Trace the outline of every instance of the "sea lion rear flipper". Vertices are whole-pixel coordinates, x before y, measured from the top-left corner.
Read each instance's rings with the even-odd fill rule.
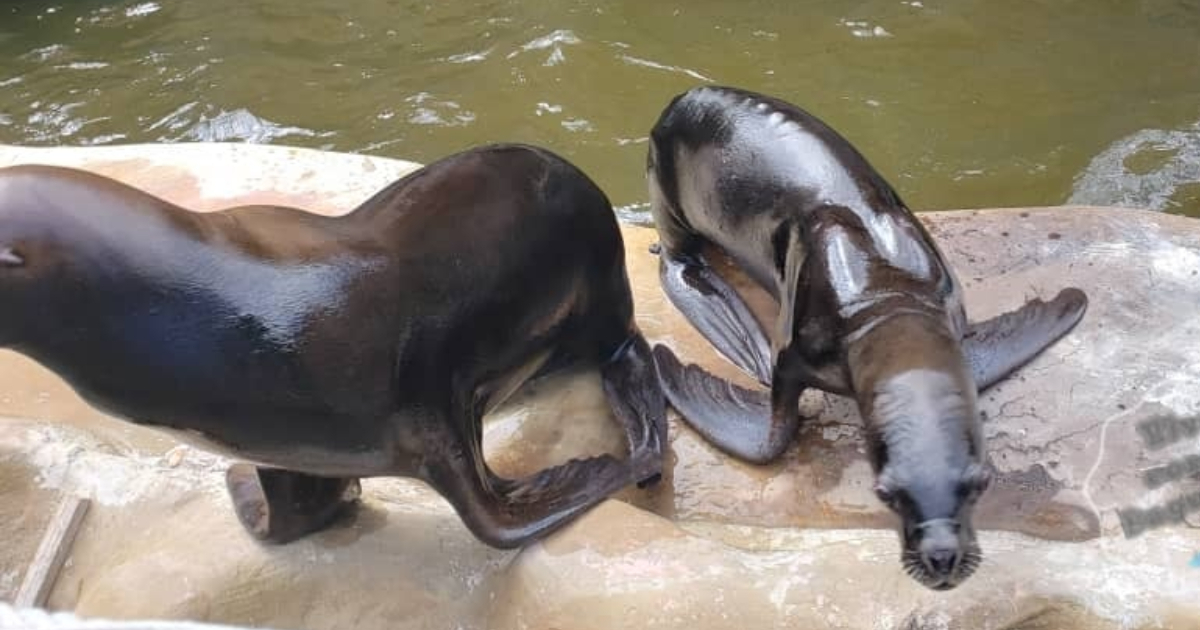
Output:
[[[1035,357],[1043,350],[1068,332],[1080,321],[1087,307],[1087,296],[1078,288],[1066,288],[1048,303],[1038,299],[1028,302],[1018,309],[985,321],[971,324],[963,340],[963,349],[977,387],[981,391],[994,384]]]
[[[785,402],[776,405],[768,392],[747,389],[719,378],[693,364],[684,366],[670,349],[658,344],[653,350],[660,381],[667,398],[688,424],[718,448],[740,459],[755,463],[768,463],[780,455],[790,443],[798,423],[797,390],[794,397],[776,392],[776,398]]]
[[[361,491],[358,479],[324,477],[279,469],[263,468],[239,462],[226,471],[226,482],[237,516],[247,532],[261,541],[277,544],[285,544],[326,527],[357,501]]]
[[[586,459],[570,461],[518,479],[505,479],[497,477],[467,457],[454,456],[430,464],[427,473],[429,482],[450,501],[464,523],[480,541],[497,548],[515,548],[547,535],[634,481],[630,465],[608,454]]]
[[[435,424],[440,430],[429,432],[423,439],[426,458],[420,476],[450,502],[464,523],[478,539],[491,546],[499,548],[515,548],[546,535],[638,479],[631,463],[607,454],[580,460],[575,459],[514,480],[500,477],[489,468],[483,454],[480,428],[482,418],[473,395],[457,396],[447,410],[450,416]]]
[[[761,327],[737,292],[718,274],[702,260],[676,258],[664,252],[660,259],[660,272],[662,288],[672,303],[720,353],[744,371],[765,385],[771,382],[770,347]]]
[[[661,479],[664,451],[667,439],[666,403],[656,375],[654,361],[648,344],[640,334],[636,334],[601,371],[605,394],[615,416],[625,430],[630,450],[630,459],[638,486],[647,487]]]

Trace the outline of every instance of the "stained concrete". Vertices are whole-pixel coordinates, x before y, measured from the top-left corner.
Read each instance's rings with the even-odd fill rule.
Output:
[[[366,481],[364,509],[335,529],[285,547],[260,547],[242,533],[223,493],[222,471],[227,462],[93,411],[52,374],[16,354],[0,351],[0,467],[0,597],[11,599],[60,493],[79,493],[95,500],[49,605],[89,617],[187,619],[288,628],[864,628],[1063,629],[1200,627],[1200,570],[1188,564],[1200,547],[1200,516],[1126,540],[1116,509],[1157,505],[1200,488],[1194,477],[1147,490],[1141,472],[1200,451],[1195,436],[1156,451],[1146,448],[1135,426],[1149,418],[1200,416],[1200,221],[1133,210],[1072,207],[963,211],[922,215],[964,283],[970,317],[987,317],[1072,284],[1089,292],[1090,308],[1078,328],[1031,364],[981,397],[989,453],[999,474],[976,515],[986,560],[974,577],[950,593],[929,592],[902,573],[893,518],[873,496],[859,420],[850,400],[813,392],[801,400],[808,419],[793,447],[773,466],[754,466],[730,460],[672,417],[668,474],[651,492],[628,489],[553,536],[520,552],[491,550],[473,539],[441,498],[416,481],[392,479]],[[0,148],[0,164],[39,162],[83,166],[200,211],[245,203],[282,203],[329,214],[343,212],[416,165],[384,159],[245,145],[158,145],[87,149]],[[586,453],[622,450],[594,373],[553,378],[524,392],[489,419],[484,438],[488,457],[501,472],[516,473]],[[624,232],[639,324],[651,340],[671,344],[682,357],[749,385],[668,305],[657,284],[652,231],[627,226]],[[751,299],[767,318],[765,297],[751,291]]]

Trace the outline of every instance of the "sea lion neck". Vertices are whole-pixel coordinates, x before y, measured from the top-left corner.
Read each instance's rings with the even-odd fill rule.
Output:
[[[23,165],[0,169],[0,239],[19,238],[58,240],[71,240],[71,246],[86,246],[85,238],[101,236],[125,223],[147,224],[164,220],[188,232],[203,230],[207,219],[204,214],[191,212],[152,195],[104,177],[84,171],[59,167],[36,165]]]
[[[982,444],[976,421],[976,392],[963,354],[943,321],[923,314],[898,314],[880,323],[847,347],[847,369],[874,451],[873,463],[878,471],[887,468],[890,463],[927,462],[911,471],[928,470],[963,469],[982,458]]]
[[[328,217],[292,208],[273,206],[242,206],[214,212],[195,212],[114,180],[85,171],[50,166],[28,165],[0,169],[0,249],[13,239],[26,241],[26,246],[53,251],[60,248],[71,248],[73,257],[88,260],[99,266],[130,258],[139,263],[155,264],[154,258],[175,259],[198,256],[204,252],[217,257],[231,254],[278,263],[304,262],[337,256],[350,243],[370,242],[375,235],[370,226],[360,225],[348,217]]]
[[[154,266],[144,252],[159,248],[163,254],[180,253],[176,239],[162,239],[163,223],[177,222],[179,235],[194,232],[200,226],[181,213],[173,216],[166,202],[103,177],[72,169],[30,165],[0,169],[0,245],[7,257],[20,263],[6,265],[0,272],[0,295],[5,307],[0,317],[0,343],[16,348],[29,344],[38,345],[39,336],[68,336],[51,330],[73,331],[75,318],[82,317],[83,287],[123,266],[132,254],[148,272]],[[34,314],[62,306],[63,317],[51,322]]]
[[[136,332],[135,324],[171,327],[198,317],[231,328],[250,325],[267,339],[291,344],[311,313],[336,308],[363,277],[389,268],[388,261],[370,242],[370,237],[352,233],[344,223],[295,209],[269,206],[248,206],[210,213],[193,212],[118,182],[82,171],[28,165],[0,170],[0,248],[10,245],[25,263],[18,269],[0,269],[0,291],[11,315],[0,315],[0,341],[49,364],[69,359],[70,353],[84,351],[78,344],[91,344],[99,352]],[[121,312],[102,306],[120,298],[127,306]],[[57,312],[56,321],[42,321],[31,313]],[[200,302],[211,307],[203,315],[193,306]]]

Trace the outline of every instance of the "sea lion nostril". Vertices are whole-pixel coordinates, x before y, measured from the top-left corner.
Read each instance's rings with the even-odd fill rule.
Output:
[[[957,555],[955,551],[951,549],[940,549],[931,551],[926,554],[926,563],[931,571],[939,575],[944,576],[951,573],[956,563]]]

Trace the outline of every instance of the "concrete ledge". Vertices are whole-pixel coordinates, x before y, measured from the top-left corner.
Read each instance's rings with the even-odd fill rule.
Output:
[[[95,500],[49,606],[98,617],[186,619],[281,628],[851,628],[1074,629],[1195,628],[1200,622],[1200,569],[1189,565],[1200,546],[1199,518],[1125,539],[1116,509],[1154,506],[1200,489],[1194,477],[1147,490],[1141,472],[1200,451],[1195,437],[1152,452],[1135,428],[1155,416],[1200,417],[1200,221],[1133,210],[1075,207],[946,212],[922,215],[964,282],[971,318],[986,317],[1072,284],[1086,289],[1092,302],[1082,325],[1043,356],[982,397],[989,452],[1001,475],[978,512],[985,564],[964,586],[947,593],[930,593],[902,574],[892,519],[873,497],[858,419],[850,401],[814,393],[803,398],[808,420],[795,447],[773,466],[755,467],[729,460],[673,420],[669,475],[654,492],[627,490],[553,537],[519,552],[498,552],[474,542],[442,499],[417,482],[398,479],[368,480],[365,509],[339,527],[287,547],[257,546],[240,531],[221,486],[224,461],[96,413],[46,370],[13,353],[0,353],[0,458],[0,596],[11,599],[58,495],[75,492]],[[249,203],[283,203],[329,214],[342,213],[416,165],[392,160],[250,145],[155,145],[77,149],[0,148],[0,164],[39,162],[87,167],[199,211]],[[526,392],[489,419],[485,436],[489,460],[508,474],[622,446],[594,375],[567,375]],[[652,341],[671,343],[682,357],[746,382],[684,322],[658,289],[650,230],[628,227],[623,230],[640,325]]]

